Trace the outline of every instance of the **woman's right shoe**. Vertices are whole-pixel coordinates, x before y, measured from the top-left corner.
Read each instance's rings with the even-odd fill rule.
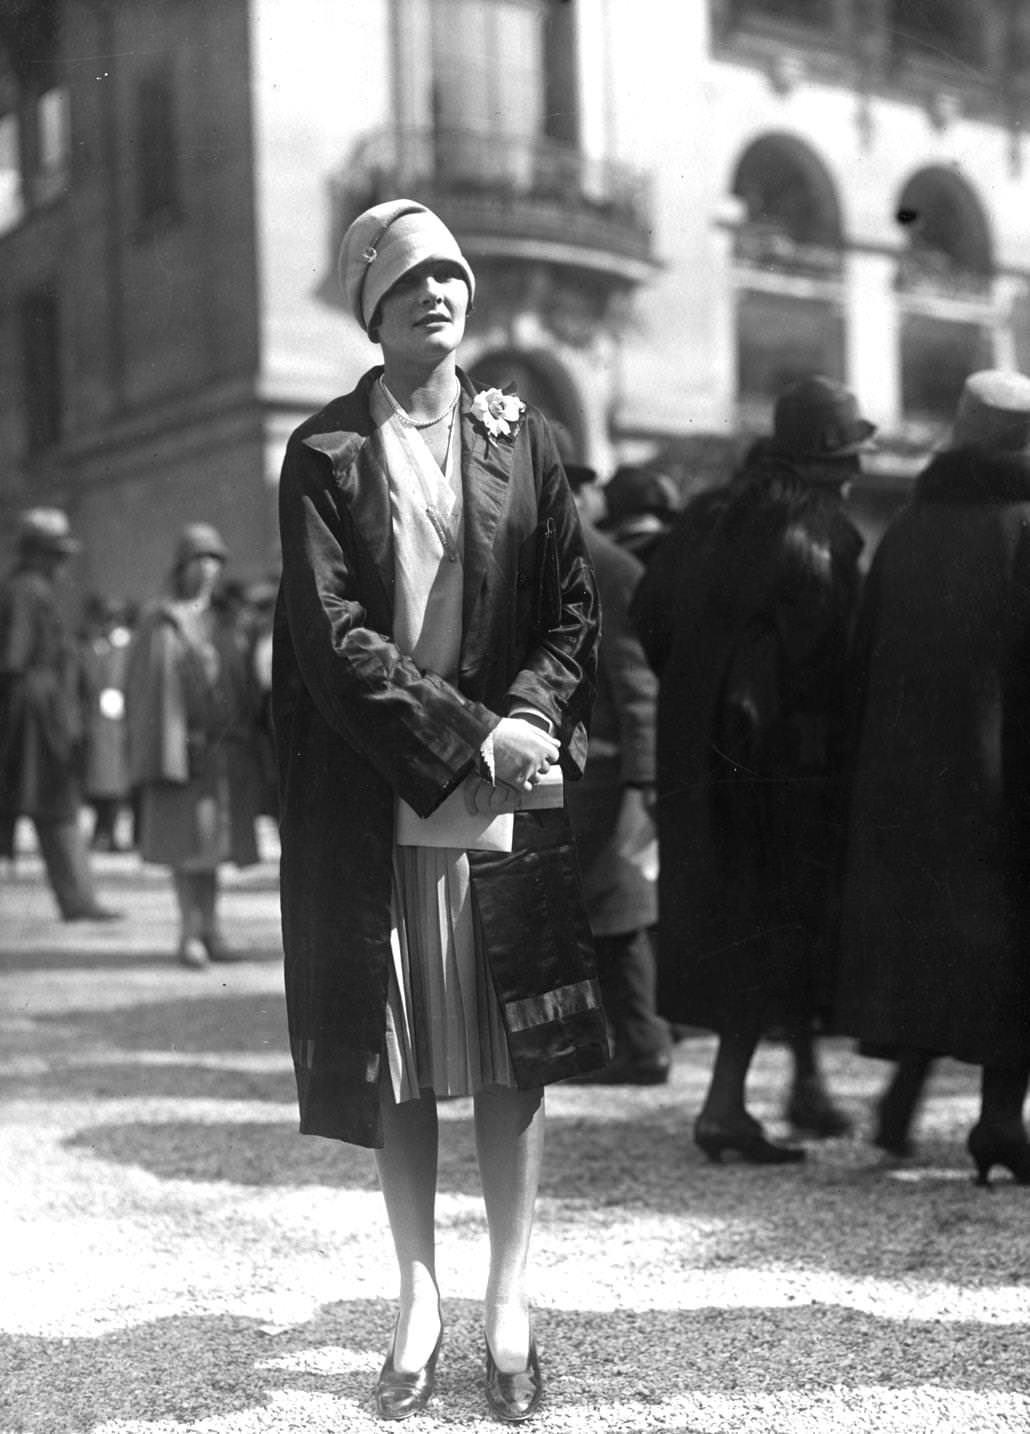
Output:
[[[1008,1133],[978,1123],[970,1130],[967,1140],[967,1148],[976,1168],[977,1176],[975,1183],[981,1187],[990,1188],[990,1170],[995,1165],[1000,1165],[1009,1170],[1016,1184],[1030,1185],[1030,1144],[1024,1131]]]
[[[693,1141],[713,1163],[721,1163],[725,1153],[734,1152],[745,1162],[759,1164],[791,1164],[805,1161],[806,1153],[802,1147],[780,1144],[770,1141],[766,1136],[759,1122],[746,1115],[731,1122],[723,1122],[701,1115],[694,1124]]]
[[[420,1370],[410,1373],[397,1371],[393,1364],[393,1340],[374,1389],[376,1409],[380,1418],[387,1420],[401,1420],[421,1411],[425,1408],[435,1389],[435,1371],[443,1337],[442,1323],[439,1336],[426,1364]]]
[[[505,1373],[499,1370],[493,1356],[487,1339],[486,1343],[485,1394],[493,1414],[500,1420],[507,1423],[521,1423],[529,1419],[536,1413],[543,1395],[543,1384],[535,1338],[531,1333],[526,1369],[515,1373]]]

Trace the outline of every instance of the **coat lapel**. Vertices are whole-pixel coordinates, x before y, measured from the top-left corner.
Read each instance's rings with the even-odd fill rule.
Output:
[[[303,440],[307,446],[326,455],[331,462],[336,483],[357,531],[373,559],[392,616],[394,599],[394,566],[389,486],[385,469],[381,439],[377,429],[367,436],[352,432],[337,431],[311,435]]]
[[[461,406],[462,441],[462,479],[464,518],[463,632],[467,636],[483,585],[499,521],[507,499],[514,457],[514,444],[511,438],[489,439],[472,414],[472,403],[476,390],[465,380],[462,385]]]

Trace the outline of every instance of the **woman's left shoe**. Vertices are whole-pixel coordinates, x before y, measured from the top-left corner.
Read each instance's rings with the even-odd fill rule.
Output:
[[[1001,1165],[1009,1170],[1016,1184],[1030,1185],[1030,1142],[1024,1132],[1009,1132],[993,1129],[978,1122],[970,1131],[967,1140],[967,1148],[977,1170],[976,1185],[990,1189],[990,1172],[993,1165]]]
[[[435,1371],[443,1337],[443,1328],[441,1323],[440,1335],[426,1363],[420,1370],[410,1373],[397,1371],[393,1364],[393,1342],[385,1360],[374,1390],[376,1409],[380,1418],[388,1420],[400,1420],[422,1411],[426,1406],[435,1389]]]
[[[536,1413],[543,1395],[543,1386],[535,1338],[531,1333],[526,1369],[515,1373],[505,1373],[499,1370],[494,1360],[488,1340],[485,1345],[486,1351],[485,1390],[487,1401],[494,1415],[504,1423],[520,1423],[529,1419]]]

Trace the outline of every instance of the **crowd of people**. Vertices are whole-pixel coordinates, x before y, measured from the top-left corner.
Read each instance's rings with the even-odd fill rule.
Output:
[[[708,1159],[793,1166],[806,1158],[806,1143],[851,1130],[819,1067],[819,1037],[838,1032],[893,1067],[876,1109],[875,1144],[893,1159],[912,1154],[920,1101],[942,1056],[980,1066],[982,1101],[967,1147],[982,1184],[998,1166],[1030,1185],[1030,1147],[1022,1120],[1030,1067],[1030,468],[1030,378],[991,370],[967,378],[949,435],[871,555],[846,501],[876,434],[847,387],[817,373],[778,394],[771,427],[728,479],[684,503],[668,475],[625,465],[605,485],[560,432],[511,391],[477,390],[455,362],[477,281],[453,234],[423,205],[397,199],[361,214],[342,240],[339,277],[352,318],[382,350],[383,362],[290,437],[280,487],[282,582],[248,589],[226,582],[227,545],[210,523],[189,524],[171,555],[166,590],[138,610],[94,599],[77,640],[65,628],[54,586],[77,547],[63,512],[37,508],[24,516],[16,566],[0,593],[0,849],[11,856],[15,819],[30,818],[62,918],[113,920],[95,892],[78,809],[84,797],[95,809],[94,848],[117,850],[127,823],[141,859],[168,867],[181,919],[177,959],[194,969],[235,955],[218,919],[218,870],[255,861],[257,815],[279,818],[287,1010],[303,1130],[374,1148],[397,1258],[398,1322],[374,1392],[382,1418],[407,1418],[431,1397],[443,1334],[434,1231],[438,1098],[471,1095],[490,1241],[484,1304],[485,1398],[502,1422],[529,1419],[544,1390],[525,1283],[549,1082],[659,1084],[669,1079],[674,1043],[698,1029],[716,1034],[714,1061],[692,1138]],[[747,1076],[759,1042],[772,1037],[789,1048],[792,1073],[782,1109],[793,1138],[773,1139],[747,1108]]]

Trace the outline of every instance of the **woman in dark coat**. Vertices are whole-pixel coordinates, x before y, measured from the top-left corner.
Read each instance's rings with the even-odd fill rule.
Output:
[[[596,597],[571,496],[547,424],[512,394],[477,393],[454,362],[475,280],[452,234],[424,206],[398,199],[355,219],[341,249],[341,276],[352,314],[383,348],[385,364],[300,427],[289,440],[281,481],[282,587],[276,619],[273,700],[281,776],[282,891],[287,1000],[303,1131],[374,1147],[400,1270],[400,1311],[375,1394],[382,1417],[401,1418],[424,1406],[431,1392],[442,1329],[434,1255],[436,1096],[471,1094],[491,1245],[485,1309],[488,1400],[501,1419],[524,1419],[540,1400],[540,1382],[524,1277],[543,1142],[543,1084],[605,1064],[606,1033],[568,823],[562,809],[524,811],[487,821],[481,811],[504,794],[530,796],[554,764],[574,779],[584,764],[598,625]]]
[[[817,376],[786,390],[777,402],[775,440],[735,481],[723,504],[684,519],[698,534],[676,601],[674,621],[650,625],[654,591],[647,578],[635,607],[645,649],[660,668],[658,717],[659,937],[659,1009],[669,1020],[713,1029],[720,1039],[709,1087],[693,1131],[696,1144],[715,1161],[729,1150],[755,1163],[789,1163],[803,1158],[803,1148],[771,1142],[746,1108],[746,1079],[761,1034],[776,1026],[789,1031],[795,1058],[794,1122],[824,1136],[847,1128],[846,1119],[832,1105],[819,1079],[812,1030],[814,1016],[830,1002],[828,936],[839,863],[848,645],[858,596],[861,538],[842,510],[842,496],[872,430],[846,389]],[[689,553],[687,526],[668,540]]]
[[[139,850],[144,861],[167,866],[172,873],[180,917],[178,960],[198,970],[212,962],[235,959],[220,929],[217,906],[219,867],[227,861],[243,867],[258,861],[255,825],[260,793],[256,756],[256,691],[249,665],[233,628],[211,604],[228,553],[222,537],[210,524],[196,523],[185,528],[177,545],[169,595],[153,604],[143,616],[131,648],[126,692],[132,784],[139,789]]]
[[[983,1067],[983,1106],[968,1147],[984,1179],[993,1163],[1005,1165],[1023,1182],[1030,1181],[1030,1152],[1021,1118],[1030,1061],[1030,886],[1026,869],[1030,842],[1030,379],[987,371],[967,379],[950,450],[940,453],[919,478],[912,502],[885,533],[871,570],[860,625],[861,723],[852,801],[843,920],[838,1023],[870,1046],[903,1055],[894,1085],[885,1097],[877,1143],[904,1154],[920,1082],[914,1076],[936,1055],[948,1055]]]

